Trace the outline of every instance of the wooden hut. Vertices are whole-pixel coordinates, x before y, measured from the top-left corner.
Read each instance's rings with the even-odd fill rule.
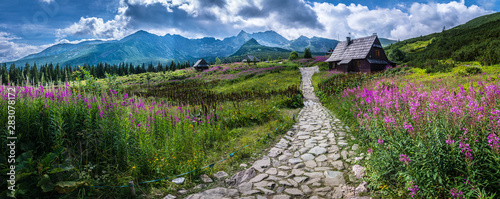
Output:
[[[260,62],[260,58],[259,60],[256,56],[252,55],[246,55],[244,59],[243,58],[242,62],[247,62],[249,60],[251,62]]]
[[[202,58],[203,59],[200,59],[196,62],[195,63],[193,66],[196,70],[203,70],[208,69],[210,65]]]
[[[347,37],[346,41],[340,42],[335,49],[329,58],[325,61],[329,63],[329,69],[333,71],[333,69],[345,72],[371,72],[382,71],[388,66],[394,67],[396,63],[389,60],[388,59],[376,34],[368,37],[353,39],[349,38],[351,37]]]

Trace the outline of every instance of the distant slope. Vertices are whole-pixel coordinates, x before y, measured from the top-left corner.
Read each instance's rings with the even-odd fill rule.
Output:
[[[287,52],[292,52],[290,51],[282,48],[274,47],[270,47],[261,45],[253,38],[252,38],[243,45],[237,51],[231,55],[229,56],[242,56],[250,54],[254,54],[259,53],[259,54],[266,53]]]
[[[500,64],[500,24],[499,13],[494,14],[480,17],[472,20],[460,26],[439,33],[435,33],[428,35],[410,39],[396,43],[386,48],[389,54],[397,48],[407,53],[405,59],[400,61],[407,62],[411,65],[424,68],[429,66],[424,65],[427,59],[437,59],[442,60],[451,58],[456,61],[479,61],[484,65]]]

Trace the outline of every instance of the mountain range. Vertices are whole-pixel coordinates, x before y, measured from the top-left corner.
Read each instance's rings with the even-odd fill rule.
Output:
[[[87,41],[75,44],[66,43],[62,44],[57,44],[47,48],[39,53],[29,55],[14,62],[17,65],[23,65],[27,62],[31,64],[36,61],[38,64],[53,63],[58,63],[62,65],[71,64],[69,65],[96,64],[102,62],[116,64],[124,62],[137,64],[140,63],[156,62],[185,61],[193,61],[200,58],[228,57],[232,55],[238,55],[251,52],[237,51],[241,50],[244,44],[252,39],[260,46],[261,53],[267,50],[284,52],[292,50],[302,52],[306,47],[310,48],[312,52],[326,52],[331,48],[335,48],[338,42],[337,40],[318,37],[314,37],[310,38],[302,36],[294,40],[289,40],[272,30],[263,32],[252,33],[248,33],[242,30],[238,35],[225,38],[221,40],[210,37],[206,37],[198,39],[189,39],[180,35],[165,34],[163,37],[140,30],[120,40],[104,41],[99,40]],[[397,41],[382,39],[387,45]]]

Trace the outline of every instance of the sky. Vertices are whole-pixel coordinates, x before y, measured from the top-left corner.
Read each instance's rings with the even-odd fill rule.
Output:
[[[379,37],[401,40],[441,31],[464,23],[476,17],[500,11],[500,0],[462,0],[458,1],[440,0],[378,0],[374,1],[362,0],[6,0],[0,2],[0,62],[12,61],[40,51],[57,43],[75,43],[88,40],[113,40],[120,39],[139,30],[144,30],[162,36],[166,34],[178,34],[190,38],[212,37],[220,39],[236,35],[242,30],[250,33],[273,30],[288,39],[295,39],[302,35],[309,37],[314,36],[342,40],[351,33],[353,38],[367,36],[377,32]]]

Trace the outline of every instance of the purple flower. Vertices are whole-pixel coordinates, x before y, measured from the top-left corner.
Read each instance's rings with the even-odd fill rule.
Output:
[[[92,105],[91,107],[91,104],[88,104],[87,107],[87,109],[91,109]]]
[[[379,138],[378,141],[379,144],[383,144],[384,142],[385,141]]]
[[[473,158],[472,153],[470,152],[472,152],[469,146],[469,144],[462,142],[460,142],[459,148],[461,149],[461,153],[463,153],[466,157],[467,159],[472,160]]]
[[[448,135],[448,139],[444,142],[446,142],[446,144],[450,145],[454,143],[454,140],[451,139],[451,135]]]
[[[139,129],[141,125],[141,122],[139,122],[137,126]]]
[[[403,154],[401,154],[400,157],[400,161],[403,162],[403,163],[408,165],[411,161],[407,155]]]
[[[413,185],[413,182],[411,181],[408,183],[410,184],[408,189],[410,192],[410,194],[408,194],[412,197],[415,197],[416,193],[417,195],[418,189],[419,191],[418,185]]]
[[[413,132],[414,130],[413,125],[412,127],[411,123],[407,123],[405,120],[404,124],[404,128],[410,132]]]
[[[454,198],[462,198],[462,196],[460,196],[464,193],[463,192],[454,188],[453,187],[450,191],[451,196]]]
[[[104,112],[102,111],[99,112],[99,117],[102,118],[104,114]]]
[[[488,141],[489,145],[493,150],[494,152],[498,153],[500,150],[500,143],[499,139],[496,135],[495,133],[491,133],[488,137]]]
[[[372,149],[370,148],[366,151],[369,153],[373,152],[372,151]]]

